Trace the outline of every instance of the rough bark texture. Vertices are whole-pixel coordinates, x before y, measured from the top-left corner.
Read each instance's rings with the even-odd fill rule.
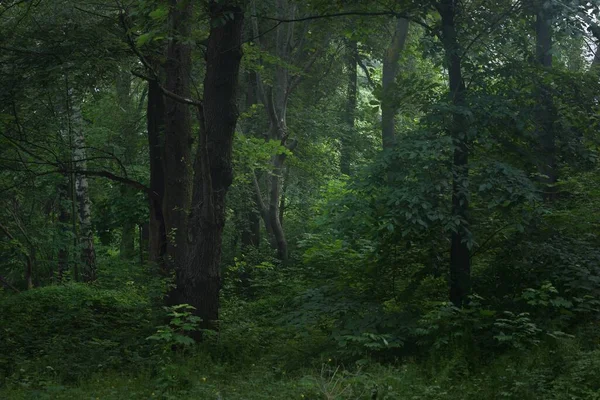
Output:
[[[393,38],[385,54],[383,63],[382,86],[383,91],[381,104],[382,112],[382,142],[384,150],[393,148],[396,142],[395,133],[395,116],[397,110],[393,103],[393,93],[395,86],[395,80],[398,73],[398,63],[401,52],[404,47],[408,33],[409,21],[400,17],[396,23]]]
[[[187,224],[191,202],[192,182],[192,170],[193,162],[191,152],[191,131],[190,106],[165,95],[165,109],[166,113],[164,166],[165,174],[165,189],[162,206],[165,221],[168,247],[166,265],[169,270],[176,270],[185,264],[185,259],[187,251]],[[192,17],[192,1],[169,0],[170,8],[168,20],[170,40],[167,49],[167,59],[165,65],[166,82],[165,87],[168,91],[182,97],[190,98],[191,50],[190,45],[186,40],[191,35]]]
[[[551,89],[544,82],[545,77],[541,76],[542,81],[538,85],[536,95],[538,99],[535,114],[538,143],[538,171],[541,176],[540,181],[544,187],[543,190],[545,200],[552,200],[555,195],[555,189],[553,185],[557,182],[558,178],[556,159],[556,152],[554,126],[555,113]],[[536,35],[536,62],[539,68],[543,71],[542,74],[547,74],[552,67],[552,41],[551,18],[545,10],[543,6],[544,1],[538,1],[536,13],[535,29]]]
[[[150,215],[148,228],[149,232],[149,256],[150,262],[154,263],[164,270],[165,265],[164,260],[167,249],[166,227],[162,207],[162,202],[164,195],[164,186],[165,182],[163,161],[164,157],[165,112],[163,96],[158,81],[150,81],[148,91],[147,116],[147,124],[149,151],[150,179],[150,185],[151,193],[148,198]]]
[[[188,303],[196,308],[196,314],[202,318],[204,327],[215,328],[219,309],[219,294],[221,285],[220,266],[222,243],[222,234],[225,222],[225,200],[227,191],[232,182],[232,162],[231,158],[234,133],[238,116],[236,101],[236,95],[240,62],[242,54],[241,43],[243,17],[243,11],[231,1],[211,1],[209,6],[211,21],[211,29],[207,45],[203,108],[198,106],[198,117],[200,122],[198,152],[195,159],[195,179],[189,228],[186,232],[189,250],[184,264],[177,269],[176,278],[177,287],[170,296],[175,303]]]
[[[91,220],[91,203],[89,195],[89,188],[87,176],[81,173],[75,173],[75,191],[78,208],[79,236],[79,242],[81,249],[81,257],[82,265],[81,274],[81,279],[86,282],[95,280],[96,276],[96,264],[94,244],[94,238]],[[71,125],[73,137],[73,163],[76,171],[84,171],[87,169],[84,131],[80,105],[71,98]]]
[[[452,118],[450,133],[454,143],[453,166],[452,211],[453,217],[460,222],[456,230],[451,235],[450,288],[450,299],[458,308],[466,304],[471,290],[471,278],[470,251],[467,241],[469,237],[469,219],[468,184],[469,176],[468,159],[469,155],[468,128],[468,121],[458,108],[465,107],[466,87],[462,76],[461,55],[461,49],[458,42],[455,18],[457,14],[459,5],[457,0],[442,0],[437,6],[442,19],[442,41],[444,48],[448,71],[449,83],[449,92],[452,104],[455,108]]]
[[[343,134],[341,140],[340,163],[340,172],[347,175],[351,174],[352,145],[355,134],[355,119],[357,103],[357,65],[359,57],[357,43],[354,39],[348,42],[347,66],[348,72],[348,82],[346,94],[346,107],[345,114],[346,130]]]

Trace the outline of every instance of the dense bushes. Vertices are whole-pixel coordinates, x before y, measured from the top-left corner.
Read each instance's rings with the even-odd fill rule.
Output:
[[[118,291],[104,290],[81,284],[69,284],[36,289],[8,297],[0,303],[0,375],[25,382],[32,376],[52,375],[68,381],[86,376],[90,373],[133,362],[145,356],[146,346],[145,337],[152,333],[151,311],[148,302],[137,294],[133,288]]]

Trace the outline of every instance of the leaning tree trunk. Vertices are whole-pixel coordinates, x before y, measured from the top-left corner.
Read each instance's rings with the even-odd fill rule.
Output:
[[[468,159],[469,155],[468,134],[468,121],[460,108],[466,107],[466,87],[462,76],[461,55],[461,49],[458,42],[455,18],[458,12],[458,3],[454,0],[441,0],[437,7],[442,19],[442,30],[441,35],[448,71],[450,100],[454,108],[451,125],[449,130],[454,146],[452,171],[453,175],[452,196],[452,216],[454,220],[459,221],[458,225],[451,235],[450,286],[450,299],[456,307],[461,307],[467,304],[471,288],[470,250],[468,245],[469,235],[469,207],[468,190],[469,170]]]
[[[301,80],[301,75],[291,78],[287,66],[283,65],[276,65],[273,82],[267,91],[263,90],[264,85],[259,74],[257,74],[257,83],[259,95],[264,105],[270,125],[269,131],[265,134],[266,139],[278,141],[281,145],[291,151],[295,148],[297,142],[289,138],[286,119],[287,104],[291,93]],[[288,257],[288,245],[283,227],[280,207],[285,158],[285,154],[272,156],[272,169],[267,180],[267,197],[263,201],[260,185],[255,185],[257,201],[267,230],[270,234],[272,247],[276,249],[278,258],[285,262]],[[275,36],[274,53],[280,59],[291,64],[300,60],[291,60],[292,49],[301,45],[304,38],[303,34],[294,34],[295,23],[277,25]],[[280,12],[279,18],[293,19],[297,10],[296,5],[287,0],[277,0],[277,7]],[[307,60],[303,69],[304,74],[308,71],[316,59],[318,52],[314,52]],[[255,37],[260,37],[257,19],[253,18],[253,33]],[[301,51],[297,51],[296,58],[307,56]],[[295,37],[299,37],[295,47],[293,42]],[[309,30],[305,29],[304,35]]]
[[[261,216],[259,206],[254,189],[253,181],[247,185],[247,192],[253,194],[245,203],[243,213],[243,223],[241,237],[242,251],[248,248],[257,248],[260,244],[260,226]],[[257,74],[252,72],[247,73],[246,87],[245,110],[250,111],[252,107],[259,103],[258,87],[257,78]],[[249,131],[252,129],[243,129],[243,131]],[[249,124],[253,124],[252,119]]]
[[[185,235],[189,238],[187,260],[177,272],[177,287],[172,294],[178,303],[188,303],[196,308],[196,314],[201,317],[205,328],[216,328],[219,314],[219,294],[221,285],[220,266],[222,243],[222,235],[225,223],[225,197],[233,179],[232,162],[233,139],[238,116],[236,97],[239,70],[242,53],[242,35],[243,13],[234,1],[211,1],[209,6],[211,22],[206,54],[206,73],[204,84],[203,106],[198,106],[198,118],[200,123],[198,148],[194,168],[196,174],[194,185],[192,207],[189,228]]]
[[[82,280],[86,282],[92,281],[96,279],[96,263],[91,216],[91,203],[89,195],[89,188],[87,176],[79,171],[87,170],[85,138],[83,128],[83,119],[81,113],[81,108],[79,104],[75,104],[75,100],[71,95],[71,124],[73,139],[73,163],[75,170],[75,195],[78,207],[79,237],[79,244],[81,248],[81,255],[82,267],[80,275]]]
[[[544,75],[550,72],[552,65],[552,41],[551,18],[544,6],[544,1],[540,0],[537,3],[535,28],[536,38],[536,63],[542,72],[541,80],[536,89],[537,104],[535,111],[535,115],[538,146],[538,170],[543,188],[544,200],[552,200],[555,195],[555,189],[554,185],[558,180],[554,126],[555,114],[551,88],[546,84]]]
[[[396,142],[395,133],[395,119],[397,108],[394,104],[393,98],[393,94],[395,87],[395,80],[398,73],[398,63],[401,52],[405,44],[408,33],[409,21],[400,17],[396,24],[392,41],[389,47],[386,51],[383,63],[382,86],[382,99],[381,103],[382,113],[382,144],[385,151],[393,148]]]

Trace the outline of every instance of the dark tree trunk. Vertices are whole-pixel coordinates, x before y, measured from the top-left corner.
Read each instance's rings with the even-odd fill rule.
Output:
[[[393,100],[393,92],[395,88],[395,80],[398,73],[398,62],[408,34],[409,21],[400,17],[397,21],[392,41],[389,48],[386,51],[383,63],[382,86],[383,91],[381,104],[382,112],[382,141],[383,149],[386,150],[393,148],[396,142],[395,133],[395,118],[397,110]]]
[[[139,257],[140,265],[144,265],[148,257],[147,251],[149,244],[149,226],[148,222],[138,225],[139,233]]]
[[[176,272],[177,286],[171,296],[176,303],[186,303],[195,307],[197,315],[201,317],[205,328],[217,328],[216,324],[219,314],[219,294],[221,285],[220,264],[222,245],[222,234],[225,222],[225,203],[226,193],[232,182],[232,152],[233,138],[238,116],[236,101],[236,95],[240,62],[242,55],[241,42],[243,18],[243,12],[234,1],[210,1],[211,28],[207,46],[203,107],[199,107],[198,114],[200,123],[198,151],[194,168],[197,175],[194,182],[193,199],[189,228],[185,236],[189,238],[187,260]]]
[[[558,179],[556,160],[556,153],[554,127],[555,113],[551,89],[544,81],[544,75],[548,73],[552,67],[553,58],[552,55],[552,44],[551,17],[545,10],[543,6],[543,2],[538,2],[536,13],[535,29],[536,35],[536,62],[542,71],[541,81],[538,86],[536,96],[538,99],[535,114],[538,143],[538,171],[540,175],[540,181],[543,186],[544,199],[550,201],[555,197],[555,189],[554,185]]]
[[[461,49],[458,42],[455,19],[458,11],[458,2],[454,0],[443,0],[437,5],[442,19],[442,41],[444,48],[448,71],[449,81],[449,93],[454,109],[450,131],[454,147],[453,162],[452,217],[460,222],[451,235],[450,286],[450,300],[458,307],[462,307],[467,303],[471,288],[471,280],[470,251],[468,243],[470,233],[469,228],[469,216],[468,187],[469,171],[468,160],[469,154],[468,121],[459,108],[465,107],[466,87],[462,76],[461,55]]]
[[[352,146],[354,141],[355,131],[355,119],[357,103],[357,64],[359,56],[357,42],[351,39],[348,43],[347,67],[348,69],[348,83],[346,95],[346,107],[345,114],[346,130],[343,134],[341,140],[340,163],[340,172],[349,176],[351,172]]]
[[[133,110],[131,99],[131,74],[127,71],[119,71],[116,77],[116,84],[117,104],[119,105],[121,138],[123,148],[124,148],[123,160],[127,166],[132,164],[135,151],[135,132],[130,122],[131,114]],[[124,259],[131,259],[135,253],[135,233],[136,221],[132,220],[131,215],[126,215],[125,221],[123,222],[120,249],[120,257]],[[122,185],[121,190],[121,197],[129,202],[133,197],[135,193],[134,189],[126,185]]]
[[[150,213],[148,226],[149,236],[149,260],[157,265],[163,270],[165,266],[166,245],[167,243],[165,222],[162,207],[162,202],[164,195],[164,168],[163,170],[165,124],[164,117],[164,100],[158,81],[149,81],[147,112],[147,126],[149,147],[150,183],[151,195],[149,195],[149,209]]]
[[[185,264],[187,251],[187,225],[191,202],[193,161],[191,151],[192,138],[191,133],[190,106],[171,97],[165,96],[165,151],[164,155],[165,189],[162,206],[166,229],[168,254],[166,265],[169,270],[174,270]],[[167,56],[165,67],[166,82],[165,87],[167,91],[186,98],[190,98],[191,54],[191,49],[188,39],[191,34],[192,19],[193,15],[192,1],[182,2],[175,0],[170,0],[170,8],[168,20],[169,30],[171,38],[167,48]]]
[[[257,248],[260,244],[260,214],[258,210],[254,207],[256,205],[252,204],[252,208],[246,211],[246,225],[242,233],[242,249],[249,247]]]
[[[120,258],[125,259],[131,259],[135,254],[135,230],[136,224],[132,221],[125,221],[122,226],[122,231],[120,249]],[[121,193],[124,198],[130,197],[134,192],[130,187],[123,185]]]
[[[65,273],[69,271],[69,249],[71,241],[69,233],[71,229],[71,223],[70,204],[71,200],[69,195],[68,178],[64,177],[64,182],[59,185],[57,189],[58,193],[58,221],[60,229],[60,245],[58,250],[57,263],[57,275],[58,281],[62,281]]]

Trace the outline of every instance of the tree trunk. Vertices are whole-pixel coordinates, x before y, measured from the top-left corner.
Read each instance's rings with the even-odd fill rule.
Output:
[[[249,247],[259,247],[260,243],[260,207],[257,201],[253,183],[249,183],[248,192],[255,194],[245,203],[245,209],[243,214],[244,224],[241,237],[242,249]],[[245,110],[248,111],[255,105],[259,103],[259,98],[258,79],[257,74],[253,72],[246,73],[247,78],[246,83],[247,83],[245,105]],[[245,131],[249,131],[251,129],[244,129]],[[249,124],[253,124],[251,120]]]
[[[257,248],[260,244],[260,214],[256,208],[255,209],[255,204],[250,204],[251,209],[245,211],[246,220],[246,224],[242,233],[241,241],[242,245],[242,249],[249,247]]]
[[[285,155],[281,154],[273,157],[273,169],[270,181],[269,207],[268,212],[269,223],[273,233],[274,243],[277,250],[277,258],[283,261],[287,261],[288,255],[288,246],[281,220],[280,207],[280,203],[281,193]]]
[[[468,188],[469,170],[468,159],[469,155],[468,134],[468,121],[460,109],[466,106],[466,87],[462,76],[461,55],[461,49],[458,42],[455,20],[458,10],[458,2],[454,0],[441,0],[438,4],[438,9],[442,19],[442,39],[448,71],[450,100],[454,108],[450,130],[454,148],[453,161],[452,212],[453,219],[459,221],[458,225],[451,235],[450,286],[450,299],[456,307],[461,307],[467,304],[471,288],[471,278],[470,251],[468,243],[470,233],[469,228],[469,215]]]
[[[191,147],[192,141],[191,132],[190,109],[189,105],[169,97],[165,97],[166,116],[164,165],[165,173],[165,189],[162,208],[166,227],[168,254],[166,265],[169,270],[176,270],[185,264],[187,241],[187,225],[191,203],[192,181],[192,163]],[[191,34],[193,1],[183,2],[175,0],[170,0],[170,8],[168,20],[170,40],[167,49],[167,57],[165,65],[166,82],[165,86],[168,91],[182,97],[190,98],[191,56],[191,46],[188,40]]]
[[[348,83],[346,95],[346,101],[345,120],[347,129],[343,134],[341,140],[340,163],[340,173],[347,175],[351,174],[352,145],[354,141],[355,131],[355,119],[357,103],[357,64],[359,56],[357,42],[351,39],[348,43],[347,65],[348,73]]]
[[[135,132],[130,122],[131,115],[133,111],[130,92],[131,90],[131,74],[127,71],[119,71],[116,78],[116,86],[117,102],[119,106],[120,118],[119,128],[121,132],[121,141],[124,148],[123,161],[128,166],[132,164],[135,152]],[[122,226],[122,230],[120,250],[120,257],[124,259],[131,259],[135,254],[135,232],[136,222],[127,212]],[[122,185],[120,190],[122,198],[126,201],[133,199],[135,192],[130,186]]]
[[[57,187],[58,195],[58,208],[59,240],[59,245],[57,259],[57,275],[58,281],[62,281],[66,272],[69,271],[69,249],[71,241],[69,234],[71,217],[70,212],[70,200],[67,179],[65,175],[63,182]]]
[[[78,207],[79,235],[81,251],[81,259],[82,263],[81,278],[85,283],[96,280],[96,264],[94,244],[94,238],[91,219],[91,203],[89,195],[89,188],[87,176],[76,171],[85,171],[87,168],[85,139],[83,129],[83,120],[80,105],[75,103],[76,100],[71,95],[71,124],[73,136],[73,161],[76,172],[75,177],[75,191]]]
[[[383,63],[382,86],[383,91],[381,104],[382,112],[382,143],[384,151],[394,148],[396,142],[395,133],[395,118],[397,110],[393,100],[393,93],[395,89],[395,80],[398,73],[398,63],[401,52],[404,47],[408,33],[409,21],[400,17],[397,21],[393,37],[390,46],[386,51]]]
[[[196,308],[195,313],[202,318],[204,328],[217,328],[219,305],[219,294],[221,285],[220,264],[222,245],[222,235],[225,222],[225,203],[226,193],[233,179],[231,158],[234,134],[238,116],[236,100],[240,62],[242,54],[241,42],[243,13],[234,1],[211,1],[209,5],[211,22],[206,55],[206,74],[204,82],[204,105],[197,110],[200,123],[198,151],[195,160],[194,168],[196,175],[194,182],[193,196],[189,230],[185,232],[188,239],[188,252],[186,262],[177,270],[176,279],[177,286],[170,296],[176,303],[188,303]]]
[[[150,184],[151,194],[148,199],[149,203],[149,222],[148,226],[149,234],[149,261],[159,266],[164,272],[165,264],[165,257],[167,249],[166,227],[162,207],[162,203],[164,196],[164,168],[163,164],[164,154],[165,117],[164,100],[158,81],[150,81],[148,90],[147,119],[148,142],[149,146]]]
[[[553,199],[555,195],[555,189],[554,185],[558,179],[556,160],[556,152],[554,128],[555,113],[551,88],[543,82],[546,77],[542,76],[542,80],[537,88],[537,95],[538,100],[535,112],[536,126],[538,142],[538,171],[540,175],[540,181],[544,188],[544,199],[549,201]],[[544,76],[552,68],[552,42],[551,19],[550,15],[545,10],[544,5],[544,1],[539,1],[537,5],[535,26],[536,38],[536,61]]]

